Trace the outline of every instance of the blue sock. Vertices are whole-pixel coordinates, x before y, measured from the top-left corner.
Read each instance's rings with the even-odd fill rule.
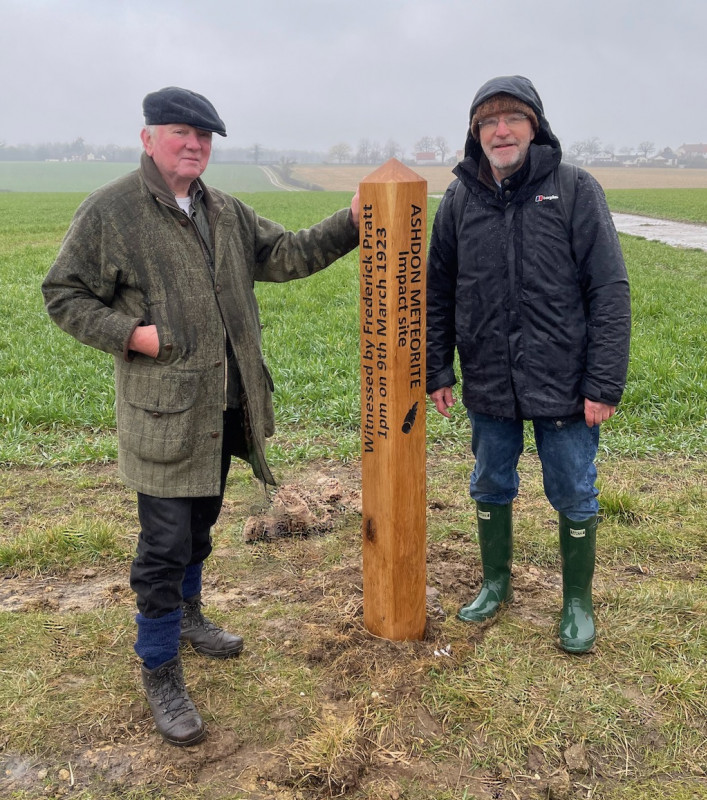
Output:
[[[185,572],[182,584],[182,596],[185,601],[201,593],[202,583],[202,574],[203,562],[187,566]]]
[[[179,608],[159,618],[146,618],[140,613],[136,614],[137,629],[137,638],[134,648],[136,653],[143,661],[146,668],[152,670],[177,656],[179,647],[180,623],[183,611]]]

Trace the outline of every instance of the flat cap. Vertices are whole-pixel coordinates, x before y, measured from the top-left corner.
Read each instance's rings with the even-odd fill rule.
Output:
[[[225,124],[218,115],[212,103],[204,96],[189,90],[177,87],[166,87],[146,95],[143,101],[143,109],[146,125],[185,124],[199,129],[213,132],[225,137],[226,133]]]

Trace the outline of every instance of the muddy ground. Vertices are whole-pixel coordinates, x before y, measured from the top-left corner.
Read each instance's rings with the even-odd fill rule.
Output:
[[[469,557],[469,530],[453,531],[441,541],[427,541],[428,623],[423,642],[391,642],[371,636],[363,626],[362,570],[360,556],[360,471],[339,465],[284,483],[275,495],[273,506],[246,517],[236,501],[227,499],[219,525],[228,528],[237,523],[246,542],[278,555],[288,567],[261,572],[251,579],[230,580],[226,574],[206,574],[204,598],[212,614],[247,607],[262,620],[241,659],[252,658],[271,641],[311,666],[328,669],[329,683],[317,687],[324,700],[322,724],[351,715],[352,698],[347,687],[375,671],[388,676],[393,694],[384,700],[402,709],[408,740],[427,742],[444,737],[443,722],[432,716],[420,698],[425,674],[443,661],[456,668],[470,658],[476,641],[483,637],[488,626],[473,627],[467,641],[448,652],[442,622],[481,583],[479,559]],[[164,743],[156,733],[139,685],[139,671],[126,645],[126,668],[134,671],[132,702],[94,735],[69,731],[61,758],[19,754],[7,749],[8,737],[0,738],[0,797],[25,790],[23,797],[69,797],[83,790],[94,792],[83,797],[130,797],[130,790],[140,791],[139,797],[187,797],[192,786],[195,797],[295,800],[344,795],[360,798],[447,797],[511,800],[589,798],[598,764],[580,743],[561,752],[561,765],[546,763],[540,748],[530,750],[525,774],[511,776],[503,764],[487,772],[473,771],[464,760],[413,757],[395,742],[358,737],[349,757],[337,761],[328,772],[307,779],[304,755],[291,746],[296,739],[296,725],[285,708],[272,722],[281,744],[260,744],[246,739],[225,720],[210,720],[208,739],[194,748],[175,748]],[[72,575],[5,575],[0,581],[0,611],[18,614],[44,609],[60,630],[63,615],[106,608],[133,608],[126,564],[117,569],[85,568]],[[511,611],[520,626],[527,623],[553,631],[562,594],[558,573],[530,565],[514,565],[515,601]],[[271,603],[304,604],[309,611],[296,627],[265,613]],[[339,540],[343,553],[329,569],[311,569],[321,556],[321,538],[334,536]],[[105,468],[105,490],[118,493],[120,502],[130,502],[110,466]],[[428,495],[428,516],[448,513],[444,498]],[[640,564],[610,576],[616,582],[641,579]],[[215,563],[233,557],[233,546],[221,540],[213,557]],[[225,663],[207,662],[208,672],[230,668]],[[409,796],[400,787],[416,785],[419,792]],[[14,515],[4,515],[3,525],[17,524]]]

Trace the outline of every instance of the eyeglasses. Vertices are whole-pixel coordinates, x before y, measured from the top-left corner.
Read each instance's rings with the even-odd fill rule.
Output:
[[[479,121],[478,124],[479,129],[491,131],[495,131],[502,120],[508,128],[518,128],[529,119],[527,115],[522,113],[515,113],[500,117],[490,117]]]

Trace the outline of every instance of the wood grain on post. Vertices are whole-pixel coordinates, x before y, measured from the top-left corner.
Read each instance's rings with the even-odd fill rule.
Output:
[[[362,448],[363,575],[364,624],[371,633],[392,640],[423,639],[426,621],[425,314],[427,199],[427,181],[395,159],[389,160],[360,183],[360,317]]]

